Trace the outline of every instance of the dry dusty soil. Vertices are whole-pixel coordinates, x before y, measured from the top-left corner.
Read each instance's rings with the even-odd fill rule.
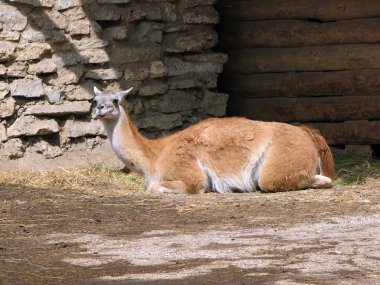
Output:
[[[198,196],[135,194],[117,195],[98,189],[93,193],[39,189],[2,185],[0,191],[0,284],[15,284],[380,284],[380,186],[336,187],[331,190],[311,190],[288,193],[265,194],[261,193],[245,194],[207,194]]]

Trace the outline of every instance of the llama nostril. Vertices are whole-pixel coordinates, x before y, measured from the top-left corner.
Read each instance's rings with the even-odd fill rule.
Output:
[[[98,104],[97,109],[101,110],[104,109],[104,105],[99,105]]]

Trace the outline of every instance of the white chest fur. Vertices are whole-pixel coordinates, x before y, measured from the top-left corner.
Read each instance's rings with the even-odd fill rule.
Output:
[[[121,138],[121,134],[120,130],[116,126],[112,135],[111,143],[112,147],[114,150],[119,159],[130,169],[137,172],[142,174],[143,172],[142,168],[139,164],[138,158],[134,157],[137,155],[128,149],[128,142],[125,141],[125,138]],[[131,144],[136,143],[131,141]]]

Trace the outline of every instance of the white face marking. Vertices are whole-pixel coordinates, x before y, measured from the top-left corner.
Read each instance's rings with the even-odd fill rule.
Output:
[[[116,121],[119,117],[120,113],[119,108],[119,100],[117,96],[112,94],[106,95],[104,95],[100,94],[100,95],[95,96],[94,101],[96,105],[96,117],[103,121],[106,120],[112,121]]]
[[[96,116],[103,121],[106,120],[116,121],[119,117],[120,113],[120,105],[125,98],[131,91],[133,87],[125,91],[116,92],[112,91],[101,91],[94,86],[94,90],[95,96],[94,101],[96,104]]]

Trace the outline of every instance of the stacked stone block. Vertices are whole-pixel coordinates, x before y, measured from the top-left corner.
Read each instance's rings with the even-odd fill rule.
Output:
[[[76,143],[88,147],[88,141],[105,141],[105,133],[100,121],[94,119],[93,106],[93,87],[116,90],[134,87],[134,94],[128,98],[128,108],[134,122],[145,134],[156,135],[182,128],[210,116],[225,116],[227,94],[217,93],[217,80],[227,59],[225,54],[213,52],[212,48],[217,44],[218,38],[213,26],[220,20],[214,8],[216,0],[14,0],[0,2],[0,124],[1,158],[18,158],[28,151],[38,152],[48,158],[53,158],[69,150]]]

